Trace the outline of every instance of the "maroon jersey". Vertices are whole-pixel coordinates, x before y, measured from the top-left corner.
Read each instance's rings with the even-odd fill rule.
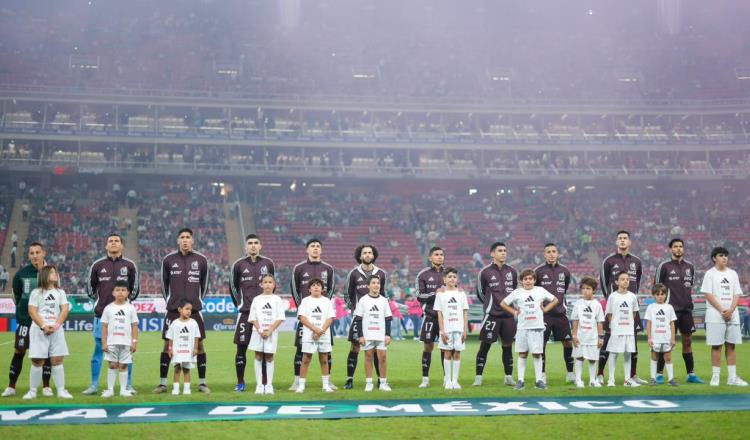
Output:
[[[324,284],[324,290],[323,295],[332,298],[334,291],[334,267],[323,261],[315,261],[305,260],[294,266],[290,283],[291,293],[296,306],[298,307],[303,299],[309,295],[308,285],[310,280],[314,278],[318,278],[322,280]]]
[[[661,263],[657,269],[655,276],[655,283],[662,283],[668,288],[668,301],[673,307],[676,312],[687,311],[693,311],[692,290],[695,278],[695,270],[693,264],[684,260],[680,261],[672,259]]]
[[[264,275],[269,274],[273,276],[275,273],[274,261],[269,258],[259,255],[254,262],[250,256],[241,258],[235,261],[232,266],[232,272],[230,286],[231,297],[239,312],[249,312],[251,305],[253,299],[262,293],[261,284],[261,280]]]
[[[373,265],[373,272],[369,275],[363,270],[361,265],[357,265],[348,273],[345,286],[346,288],[345,300],[350,310],[354,311],[356,307],[358,300],[369,293],[368,279],[370,275],[377,275],[380,280],[380,295],[385,297],[386,287],[386,275],[385,271]]]
[[[123,257],[111,258],[107,256],[96,261],[92,264],[88,272],[86,287],[87,295],[95,301],[94,306],[95,317],[100,318],[105,307],[114,301],[113,291],[116,281],[127,281],[129,293],[128,300],[133,301],[138,297],[140,285],[139,274],[137,267],[133,261]]]
[[[479,272],[476,290],[477,296],[483,303],[485,314],[494,317],[511,317],[512,315],[503,310],[500,304],[511,292],[517,288],[518,282],[518,275],[516,269],[504,263],[502,267],[498,267],[496,263],[492,263],[486,266]]]
[[[193,251],[184,255],[178,251],[166,255],[162,262],[162,290],[168,312],[176,312],[182,300],[186,299],[191,301],[193,305],[193,311],[200,311],[202,307],[202,299],[206,296],[208,285],[208,264],[207,259],[203,254]]]
[[[438,270],[431,266],[420,271],[417,276],[416,281],[416,296],[422,306],[425,316],[432,318],[437,318],[437,312],[433,310],[434,303],[437,290],[444,286],[443,274],[444,268],[442,267]]]
[[[630,281],[628,290],[636,294],[638,293],[640,285],[642,273],[642,264],[640,258],[631,254],[623,255],[618,253],[614,253],[605,258],[602,263],[600,277],[600,283],[604,297],[607,299],[610,293],[617,290],[615,283],[615,275],[621,271],[626,271],[629,275]]]
[[[567,316],[567,310],[565,301],[565,297],[571,280],[571,273],[567,267],[558,263],[553,265],[546,262],[534,269],[536,276],[536,285],[544,288],[558,299],[558,305],[548,312],[549,315],[563,316]]]

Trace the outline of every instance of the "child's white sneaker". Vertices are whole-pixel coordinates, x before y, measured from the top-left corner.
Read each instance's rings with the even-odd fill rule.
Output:
[[[110,398],[114,396],[114,391],[112,390],[106,389],[101,393],[101,397],[104,398]]]

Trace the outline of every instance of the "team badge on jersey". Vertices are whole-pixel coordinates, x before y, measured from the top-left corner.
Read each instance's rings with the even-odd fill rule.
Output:
[[[565,279],[565,275],[564,273],[560,273],[559,276],[559,281],[564,281]]]
[[[128,272],[128,271],[127,267],[121,267],[120,270],[120,275],[123,276],[127,276]]]
[[[636,264],[633,262],[631,262],[630,265],[630,270],[636,270]]]
[[[506,279],[508,280],[512,280],[512,274],[513,273],[509,272],[507,273],[506,274]]]
[[[197,261],[193,261],[191,264],[191,269],[194,270],[198,270],[199,266],[198,262]]]
[[[261,275],[265,275],[269,273],[268,272],[267,266],[262,266],[260,270]]]

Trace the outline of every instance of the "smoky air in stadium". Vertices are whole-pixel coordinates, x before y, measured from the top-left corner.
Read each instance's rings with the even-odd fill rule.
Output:
[[[589,438],[605,430],[611,438],[747,438],[750,366],[750,2],[729,0],[133,0],[5,0],[0,7],[0,373],[0,434],[4,438],[101,437],[175,438],[197,429],[213,438],[303,438],[312,435],[413,438],[437,434],[470,439],[566,436]]]

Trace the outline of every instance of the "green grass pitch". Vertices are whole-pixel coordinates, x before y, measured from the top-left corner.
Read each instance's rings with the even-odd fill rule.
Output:
[[[364,359],[360,354],[354,390],[343,390],[349,344],[343,339],[335,339],[332,380],[341,389],[331,394],[320,391],[320,371],[315,359],[309,375],[307,390],[302,396],[286,390],[292,381],[292,333],[282,333],[276,360],[275,396],[257,396],[253,394],[254,379],[251,353],[246,374],[248,392],[235,393],[234,347],[231,332],[210,332],[206,343],[208,358],[207,381],[213,392],[209,395],[196,393],[197,373],[191,396],[154,395],[150,392],[158,382],[158,362],[161,345],[160,334],[152,332],[140,335],[139,351],[135,354],[134,379],[138,395],[127,402],[213,401],[220,402],[276,400],[280,401],[319,400],[503,397],[524,396],[651,395],[730,393],[749,393],[748,388],[684,384],[685,372],[678,345],[675,358],[675,374],[682,386],[675,388],[664,386],[630,389],[622,387],[578,390],[564,383],[565,371],[560,343],[548,345],[548,391],[529,389],[519,392],[502,385],[502,368],[499,345],[490,351],[482,387],[471,387],[474,376],[474,359],[478,346],[475,337],[469,341],[460,366],[462,390],[447,391],[442,389],[440,357],[436,348],[431,369],[431,388],[417,389],[421,376],[421,344],[412,340],[394,341],[389,348],[389,378],[393,391],[364,393]],[[560,435],[590,438],[606,432],[608,438],[746,438],[750,421],[748,412],[717,413],[617,414],[473,417],[446,417],[331,420],[313,421],[260,421],[136,424],[92,426],[45,426],[9,427],[0,429],[4,438],[101,438],[113,434],[142,438],[177,438],[199,429],[200,435],[216,439],[250,435],[254,438],[337,437],[353,433],[359,438],[420,438],[443,435],[456,438],[532,438]],[[80,395],[90,380],[90,356],[94,341],[89,333],[69,332],[66,336],[71,354],[65,362],[67,388],[75,395],[74,402],[123,403],[123,398],[105,399]],[[693,343],[698,374],[707,382],[710,374],[709,349],[700,338]],[[0,369],[5,372],[12,353],[13,333],[1,333],[0,338]],[[18,386],[19,396],[0,400],[1,405],[25,405],[20,397],[28,388],[28,369],[30,363],[27,358]],[[750,346],[741,344],[738,348],[738,374],[750,380]],[[639,341],[639,376],[648,377],[648,354],[645,341]],[[532,380],[533,368],[530,362],[527,368],[527,383]],[[39,396],[37,403],[59,400]],[[621,360],[617,370],[618,384],[622,373]],[[100,380],[100,390],[106,381],[105,371]],[[722,371],[722,383],[726,380],[726,367]],[[0,386],[6,385],[4,376]]]

